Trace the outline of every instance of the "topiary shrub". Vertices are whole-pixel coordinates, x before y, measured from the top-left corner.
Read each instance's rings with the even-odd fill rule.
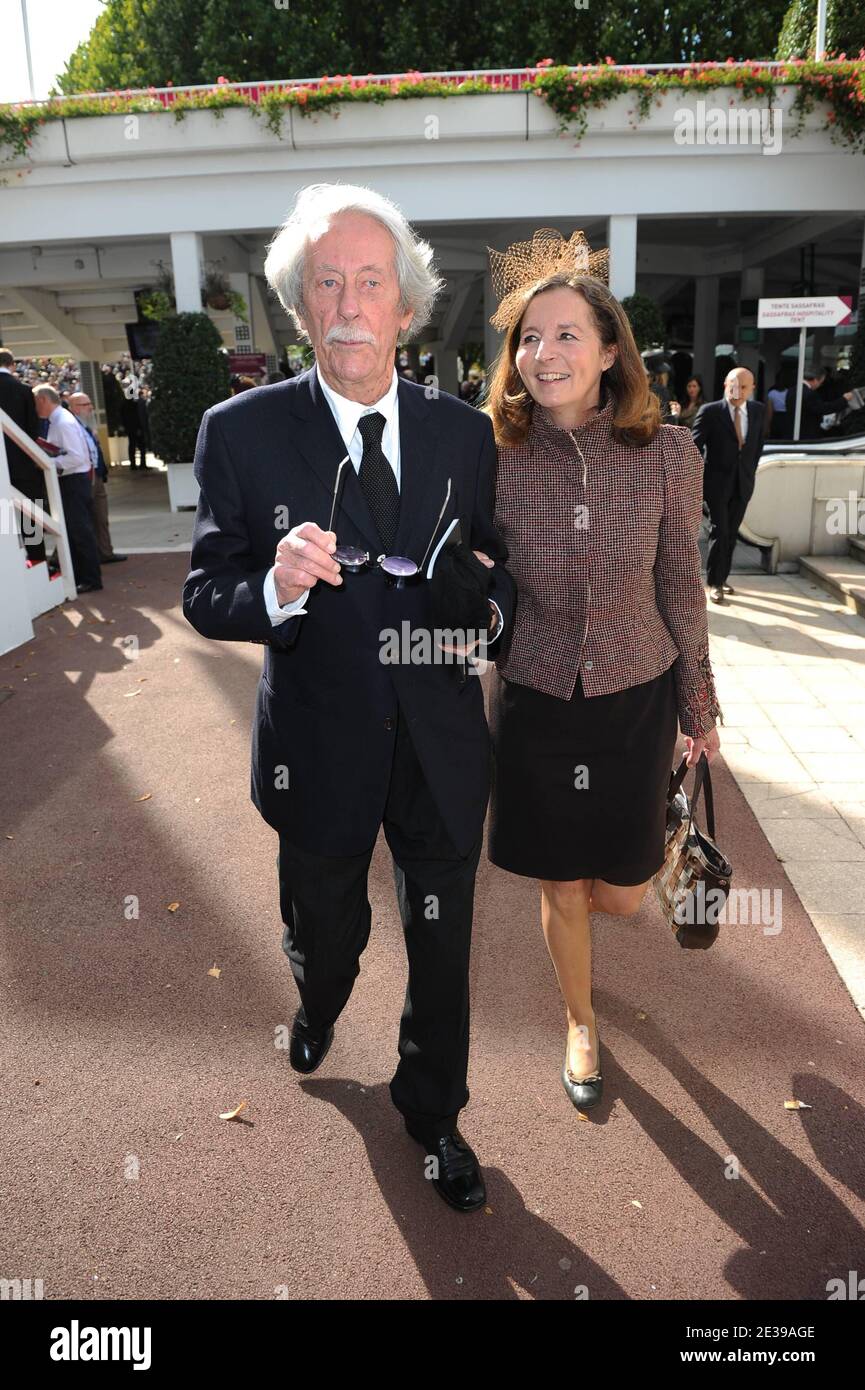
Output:
[[[659,348],[664,346],[666,330],[663,314],[658,304],[648,296],[638,293],[622,298],[621,305],[631,325],[637,347],[640,352],[648,348]]]
[[[154,353],[152,375],[151,434],[154,453],[166,463],[192,462],[200,422],[205,411],[230,395],[230,369],[219,332],[205,312],[176,314],[162,320],[157,345]]]

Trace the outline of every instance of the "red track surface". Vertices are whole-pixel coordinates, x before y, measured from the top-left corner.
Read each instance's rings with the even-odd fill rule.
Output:
[[[149,555],[105,571],[106,591],[38,619],[36,642],[0,659],[0,684],[15,691],[0,707],[2,747],[2,1046],[4,1120],[0,1130],[0,1277],[43,1278],[46,1298],[273,1298],[281,1288],[292,1298],[572,1299],[581,1284],[593,1299],[826,1299],[826,1281],[864,1267],[863,1023],[748,806],[720,761],[715,778],[720,841],[733,859],[739,885],[783,889],[783,932],[729,925],[710,953],[683,952],[667,934],[653,900],[633,919],[594,918],[596,1008],[606,1052],[606,1098],[595,1118],[580,1121],[559,1083],[565,1036],[562,1008],[540,930],[537,887],[481,864],[474,931],[471,1102],[461,1121],[488,1174],[489,1211],[465,1218],[449,1211],[422,1177],[422,1152],[406,1135],[387,1095],[405,981],[404,953],[385,846],[377,847],[370,886],[375,925],[354,993],[322,1071],[301,1083],[273,1039],[292,1019],[297,995],[280,944],[274,836],[248,801],[248,740],[260,648],[203,641],[178,611],[186,557]],[[117,641],[136,634],[142,655],[128,662]],[[139,920],[123,915],[127,894],[139,898]],[[738,1181],[724,1175],[731,1154],[742,1167]],[[239,1122],[217,1117],[246,1099]],[[785,1111],[794,1096],[814,1109]]]

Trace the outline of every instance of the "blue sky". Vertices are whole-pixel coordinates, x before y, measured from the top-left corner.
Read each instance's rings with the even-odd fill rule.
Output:
[[[103,0],[26,0],[34,81],[37,100],[46,97],[73,50],[88,34],[103,7]],[[25,49],[21,0],[0,0],[2,43],[0,47],[0,103],[26,101],[30,96]]]

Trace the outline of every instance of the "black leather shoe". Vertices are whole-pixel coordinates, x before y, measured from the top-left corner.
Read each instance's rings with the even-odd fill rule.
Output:
[[[114,553],[112,555],[105,557],[100,557],[100,564],[108,564],[126,561],[129,557],[125,555]]]
[[[712,601],[718,604],[722,604],[726,602],[723,592],[722,586],[712,586],[709,591],[709,595]]]
[[[81,584],[77,585],[77,593],[83,594],[104,589],[102,583],[96,584],[86,582]]]
[[[571,1101],[578,1110],[583,1111],[595,1106],[601,1101],[603,1093],[603,1081],[600,1065],[600,1040],[598,1036],[598,1052],[599,1064],[597,1069],[588,1077],[577,1080],[573,1079],[568,1072],[567,1059],[567,1052],[563,1067],[562,1076],[563,1085]]]
[[[439,1195],[455,1210],[465,1212],[476,1211],[486,1204],[486,1190],[481,1170],[476,1156],[457,1129],[450,1135],[437,1138],[426,1138],[406,1120],[406,1128],[411,1137],[423,1147],[428,1157],[436,1159],[436,1168],[431,1179]]]
[[[307,1026],[302,1007],[295,1016],[291,1034],[289,1059],[291,1067],[296,1071],[306,1074],[314,1072],[324,1059],[331,1046],[334,1035],[334,1030],[332,1025],[322,1031],[314,1031]]]
[[[736,590],[726,583],[721,586],[724,594],[735,594]]]

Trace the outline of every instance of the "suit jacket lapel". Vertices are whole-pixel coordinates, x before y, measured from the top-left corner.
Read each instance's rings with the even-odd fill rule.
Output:
[[[727,401],[724,399],[720,405],[723,419],[728,432],[738,447],[738,439],[735,428]]]
[[[292,441],[321,482],[328,494],[329,502],[320,522],[322,529],[327,528],[338,466],[346,454],[345,446],[326,398],[321,390],[314,366],[299,379],[298,388],[294,394],[293,411],[305,424]],[[351,543],[340,533],[340,516],[348,516],[361,533],[369,549],[376,555],[382,554],[382,543],[354,467],[351,463],[345,468],[340,503],[335,514],[334,525],[339,544]]]
[[[437,458],[438,432],[436,413],[432,411],[422,389],[401,379],[398,385],[400,432],[400,513],[394,552],[406,556],[420,564],[445,497],[448,474],[443,462]],[[447,515],[453,517],[455,510],[453,491]],[[440,539],[440,528],[435,539]]]

